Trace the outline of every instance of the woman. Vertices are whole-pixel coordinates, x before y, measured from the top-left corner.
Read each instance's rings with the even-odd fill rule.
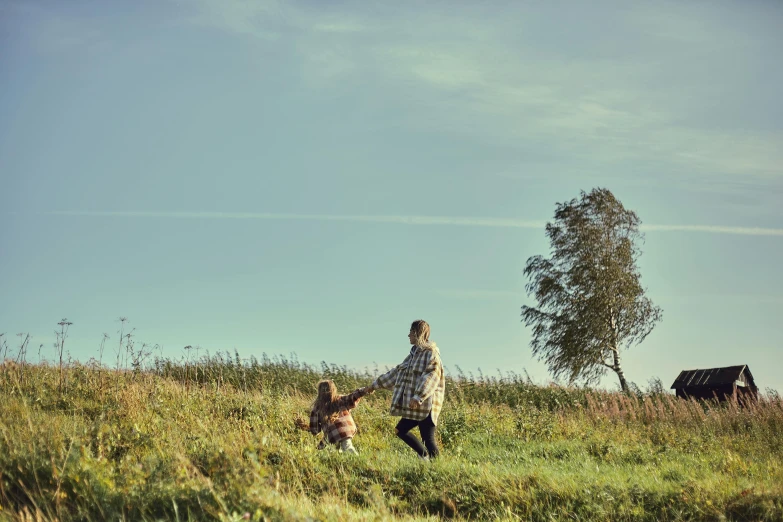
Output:
[[[394,416],[402,416],[395,429],[396,435],[417,452],[420,457],[425,459],[438,457],[439,451],[435,438],[437,420],[443,404],[445,389],[445,378],[438,348],[435,343],[429,340],[430,327],[426,321],[418,320],[412,323],[408,337],[412,347],[410,353],[401,364],[379,377],[366,389],[370,392],[379,389],[393,389],[390,413]],[[417,425],[425,446],[409,432]]]

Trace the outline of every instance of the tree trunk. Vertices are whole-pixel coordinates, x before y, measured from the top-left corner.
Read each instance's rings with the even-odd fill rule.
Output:
[[[618,342],[618,330],[617,319],[614,312],[614,307],[610,307],[610,326],[612,330],[612,344],[611,348],[613,356],[613,365],[612,369],[616,372],[620,381],[621,389],[626,394],[629,390],[628,385],[623,371],[621,367]]]
[[[629,392],[628,385],[623,371],[620,363],[619,348],[615,346],[612,351],[613,355],[613,367],[612,369],[616,372],[619,379],[622,391],[625,393]]]

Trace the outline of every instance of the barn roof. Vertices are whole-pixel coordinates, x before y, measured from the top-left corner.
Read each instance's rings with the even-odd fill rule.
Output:
[[[709,386],[725,384],[732,384],[739,379],[744,370],[750,383],[753,383],[753,378],[748,367],[745,365],[734,366],[719,368],[688,370],[682,371],[672,385],[671,389],[700,386]]]

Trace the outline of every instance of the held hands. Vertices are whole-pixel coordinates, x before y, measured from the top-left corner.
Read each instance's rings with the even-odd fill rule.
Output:
[[[362,396],[366,396],[375,392],[375,388],[371,385],[359,389],[356,391],[360,391]],[[417,409],[421,406],[422,402],[415,399],[411,399],[409,403],[409,409]]]

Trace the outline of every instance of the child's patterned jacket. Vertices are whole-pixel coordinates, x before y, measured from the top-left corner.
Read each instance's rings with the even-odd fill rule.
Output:
[[[313,410],[310,414],[310,419],[309,430],[314,436],[322,430],[328,443],[337,443],[343,440],[351,438],[356,434],[357,428],[355,423],[349,410],[355,408],[359,399],[367,393],[363,389],[359,389],[350,394],[341,396],[333,403],[333,407],[331,413],[339,412],[338,417],[332,422],[326,423],[322,423],[317,412]]]

